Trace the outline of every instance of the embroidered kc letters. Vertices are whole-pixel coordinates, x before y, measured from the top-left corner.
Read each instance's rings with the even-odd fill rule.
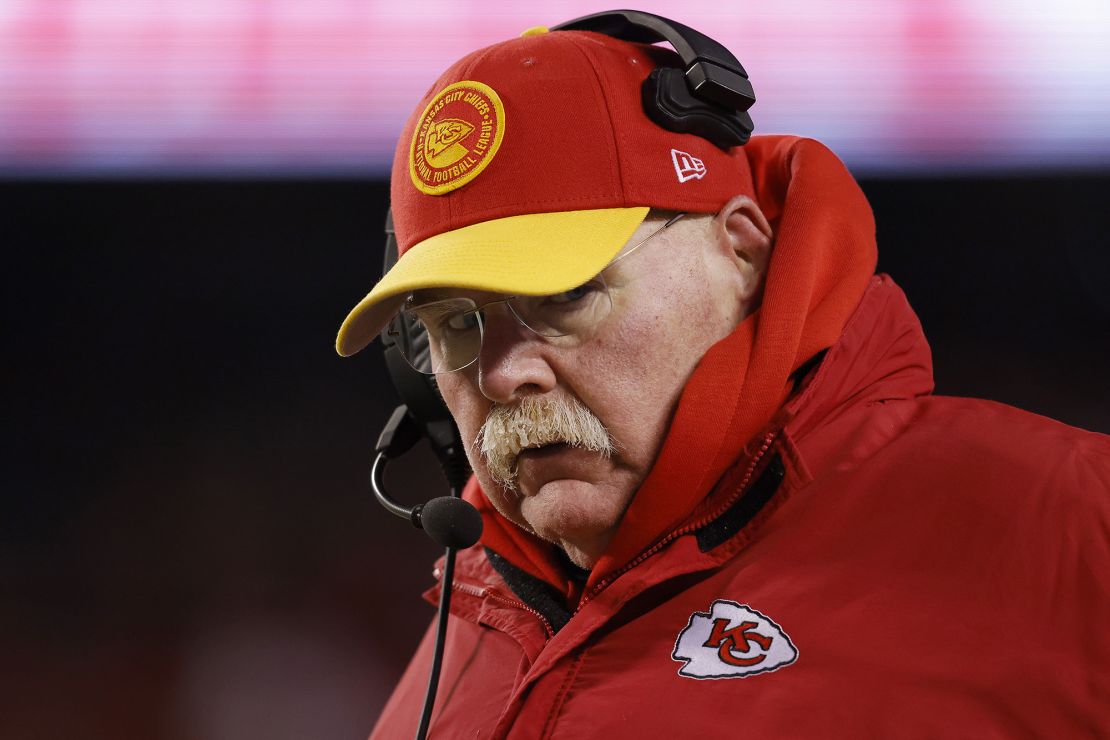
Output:
[[[680,676],[702,679],[744,677],[777,670],[796,661],[799,653],[788,635],[774,621],[748,606],[727,600],[716,600],[708,613],[695,612],[676,640],[672,658],[685,664],[678,672]]]

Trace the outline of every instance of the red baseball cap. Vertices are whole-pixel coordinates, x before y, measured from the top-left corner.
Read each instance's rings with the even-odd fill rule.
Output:
[[[754,194],[750,166],[740,146],[724,151],[698,136],[667,131],[648,119],[641,106],[641,83],[656,66],[681,66],[676,54],[661,47],[622,41],[593,32],[530,30],[520,37],[473,52],[450,67],[425,95],[402,131],[393,163],[391,203],[399,255],[397,263],[350,312],[339,330],[335,349],[346,357],[369,345],[415,289],[454,288],[526,295],[553,294],[574,288],[598,274],[621,249],[652,208],[714,214],[735,194]]]

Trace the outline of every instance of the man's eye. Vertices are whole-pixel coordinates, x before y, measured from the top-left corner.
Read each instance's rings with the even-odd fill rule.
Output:
[[[459,332],[472,330],[478,327],[477,311],[466,311],[468,312],[455,314],[445,317],[443,325],[452,331]]]
[[[548,302],[558,304],[570,304],[579,301],[588,296],[597,290],[597,286],[592,283],[587,283],[561,293],[552,295],[547,298]]]

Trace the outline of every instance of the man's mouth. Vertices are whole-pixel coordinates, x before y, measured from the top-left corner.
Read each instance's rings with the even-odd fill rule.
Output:
[[[543,460],[570,448],[571,446],[564,442],[559,442],[532,447],[522,450],[518,456],[518,459],[525,459]]]
[[[518,492],[526,498],[538,493],[547,483],[557,480],[592,480],[599,474],[598,464],[602,454],[566,443],[554,443],[527,449],[521,452],[516,461],[514,475],[518,484]]]

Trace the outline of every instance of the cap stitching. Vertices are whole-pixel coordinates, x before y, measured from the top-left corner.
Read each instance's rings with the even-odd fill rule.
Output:
[[[604,109],[608,121],[612,145],[612,153],[620,190],[622,202],[627,201],[627,196],[615,132],[616,128],[607,97],[603,93],[601,97]],[[604,91],[605,86],[603,81],[598,73],[596,61],[576,41],[572,36],[568,35],[567,42],[582,55],[594,76],[599,90]]]

